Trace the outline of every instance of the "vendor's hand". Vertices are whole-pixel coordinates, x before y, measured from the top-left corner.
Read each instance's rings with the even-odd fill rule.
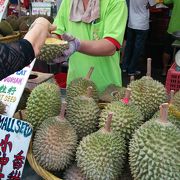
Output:
[[[68,41],[69,48],[64,51],[62,55],[62,56],[59,57],[53,60],[56,63],[62,63],[66,61],[68,61],[69,57],[75,52],[79,50],[80,44],[80,40],[74,37],[73,36],[66,33],[61,36],[62,40],[67,41]]]

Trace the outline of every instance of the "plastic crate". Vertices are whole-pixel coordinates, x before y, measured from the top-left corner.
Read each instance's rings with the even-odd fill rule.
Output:
[[[166,84],[165,86],[168,93],[170,93],[170,90],[174,90],[175,92],[179,90],[180,90],[180,71],[176,71],[176,64],[174,63],[170,68],[168,71],[166,79]]]

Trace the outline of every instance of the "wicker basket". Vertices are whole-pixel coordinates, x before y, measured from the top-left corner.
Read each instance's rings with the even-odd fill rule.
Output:
[[[32,143],[31,141],[29,148],[29,150],[27,156],[28,161],[32,169],[34,169],[35,172],[44,179],[47,180],[63,180],[55,176],[54,175],[43,168],[37,163],[32,153]]]
[[[8,43],[16,41],[20,39],[20,32],[16,31],[13,35],[9,35],[4,37],[0,37],[0,42],[3,43]]]

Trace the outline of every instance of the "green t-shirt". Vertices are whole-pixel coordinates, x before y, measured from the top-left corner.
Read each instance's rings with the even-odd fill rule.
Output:
[[[100,0],[100,18],[94,23],[73,22],[69,20],[71,0],[63,0],[57,15],[54,21],[57,27],[56,34],[62,34],[66,32],[82,40],[94,40],[101,39],[105,37],[111,37],[115,39],[122,45],[123,39],[127,18],[127,8],[125,0]],[[112,56],[91,56],[76,52],[70,57],[69,62],[68,76],[67,83],[69,84],[71,80],[80,77],[85,77],[91,66],[93,66],[94,70],[92,74],[91,79],[97,86],[99,91],[103,91],[107,85],[112,83],[121,86],[122,84],[120,66],[119,68],[120,55],[119,51],[115,51],[117,52]]]
[[[167,29],[168,33],[172,34],[174,32],[180,30],[180,0],[164,0],[165,5],[166,4],[170,4],[173,3],[173,8],[169,24],[168,29],[168,31]]]

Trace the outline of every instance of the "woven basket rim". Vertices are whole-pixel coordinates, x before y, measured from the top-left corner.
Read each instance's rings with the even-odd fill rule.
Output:
[[[19,31],[15,31],[15,34],[2,37],[0,37],[0,41],[3,40],[3,41],[6,40],[17,38],[20,36],[20,32]]]
[[[32,153],[32,139],[29,146],[29,148],[27,156],[28,161],[32,169],[34,169],[35,172],[44,179],[47,180],[64,180],[57,177],[51,173],[40,166],[35,159]]]

